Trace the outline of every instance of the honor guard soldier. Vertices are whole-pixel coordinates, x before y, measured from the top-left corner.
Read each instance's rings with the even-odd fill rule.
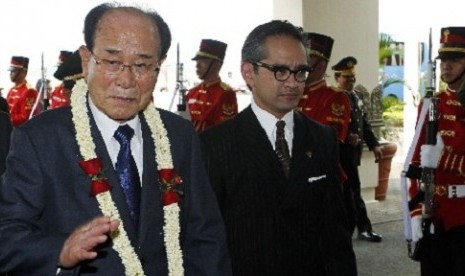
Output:
[[[224,121],[236,115],[238,111],[238,107],[236,95],[232,88],[227,84],[221,81],[219,74],[225,55],[227,44],[220,41],[209,39],[203,39],[200,44],[200,48],[196,55],[192,60],[196,60],[196,72],[198,76],[202,81],[199,85],[189,90],[187,96],[187,101],[192,123],[198,133],[208,128]]]
[[[303,33],[304,41],[308,51],[308,61],[309,65],[312,69],[307,79],[303,96],[298,105],[299,110],[309,117],[322,123],[328,125],[333,126],[337,131],[338,138],[341,142],[345,142],[350,116],[350,104],[348,96],[342,90],[329,87],[325,79],[328,62],[330,58],[334,41],[331,37],[317,33]]]
[[[83,77],[82,72],[81,59],[79,53],[79,51],[75,51],[62,62],[54,73],[54,77],[63,82],[52,92],[51,101],[51,109],[69,105],[72,89],[77,81]]]
[[[10,74],[10,78],[14,85],[10,90],[7,97],[7,101],[9,106],[10,116],[13,127],[17,127],[28,120],[32,111],[35,116],[40,110],[38,107],[34,112],[32,110],[38,95],[38,93],[31,84],[27,82],[26,78],[28,71],[29,58],[21,56],[12,56],[11,63],[9,68]]]
[[[424,202],[414,205],[411,211],[412,221],[412,240],[416,242],[421,239],[425,250],[421,256],[421,275],[465,275],[465,210],[465,109],[460,103],[457,97],[457,91],[465,81],[465,27],[446,27],[441,29],[440,44],[437,57],[440,61],[440,78],[448,87],[434,94],[436,119],[437,133],[425,132],[430,125],[430,117],[426,115],[423,131],[419,137],[411,163],[413,166],[433,169],[433,182],[428,184],[433,186],[431,203]],[[418,193],[422,193],[418,182],[413,180],[410,189],[410,197],[414,199]],[[426,133],[436,137],[435,145],[426,144],[427,140]],[[431,214],[425,214],[421,211],[428,208],[433,210]],[[425,185],[428,181],[422,181]],[[426,204],[432,204],[427,208]]]
[[[64,87],[62,82],[61,84],[56,87],[55,88],[51,93],[49,98],[50,100],[50,107],[48,108],[52,109],[57,108],[63,106],[68,106],[69,104],[69,100],[70,94],[66,95],[63,90],[64,90]],[[61,66],[66,59],[72,55],[72,51],[60,51],[60,54],[58,58],[57,68],[57,72],[60,65]]]
[[[359,175],[358,168],[360,166],[364,141],[370,150],[372,150],[375,156],[375,162],[378,162],[382,157],[382,152],[378,141],[373,132],[364,110],[363,103],[354,89],[356,80],[355,73],[355,67],[357,60],[353,57],[349,56],[344,58],[331,68],[334,70],[334,76],[337,83],[338,89],[343,91],[348,95],[351,105],[350,122],[348,128],[347,136],[344,143],[341,144],[340,154],[340,159],[342,167],[347,176],[347,180],[344,184],[344,188],[346,196],[352,194],[353,201],[352,210],[350,210],[351,206],[348,206],[350,219],[352,222],[352,231],[354,231],[356,226],[358,230],[358,238],[365,241],[378,242],[382,241],[382,236],[373,232],[371,223],[368,217],[365,204],[361,194],[361,183]]]

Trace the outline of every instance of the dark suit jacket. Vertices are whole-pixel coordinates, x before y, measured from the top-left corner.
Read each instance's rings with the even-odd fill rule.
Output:
[[[10,137],[12,130],[12,126],[10,118],[8,114],[2,111],[0,111],[0,176],[4,171],[5,169],[6,157],[8,153],[10,141]]]
[[[45,112],[26,123],[14,131],[5,179],[0,191],[0,271],[11,271],[11,275],[55,275],[57,268],[58,256],[65,240],[76,227],[101,214],[96,199],[89,195],[91,180],[78,165],[81,157],[74,135],[70,107]],[[230,275],[230,265],[226,244],[224,225],[212,190],[202,164],[198,137],[189,122],[171,113],[160,110],[170,141],[175,168],[184,181],[181,187],[184,193],[180,206],[181,210],[181,244],[186,275]],[[142,126],[144,155],[143,160],[142,193],[139,232],[137,237],[131,221],[122,190],[118,183],[117,176],[101,136],[93,120],[90,127],[96,146],[96,155],[103,158],[105,174],[112,185],[111,194],[126,226],[126,231],[142,262],[146,275],[167,275],[166,257],[163,239],[163,216],[160,187],[154,156],[154,145],[145,119],[140,113]],[[121,261],[109,244],[104,244],[99,251],[99,258],[80,265],[71,271],[61,271],[75,275],[124,275]]]
[[[343,202],[342,189],[338,176],[338,144],[335,131],[295,112],[295,122],[290,177],[286,179],[280,163],[263,129],[250,106],[233,118],[200,134],[204,147],[207,169],[225,221],[234,275],[356,275],[356,265],[350,234],[347,230],[347,217]]]
[[[350,145],[348,142],[341,144],[341,160],[344,168],[350,167],[359,166],[361,161],[363,147],[364,141],[371,151],[375,146],[379,146],[379,142],[372,129],[371,125],[368,120],[367,115],[363,107],[363,104],[361,99],[355,91],[350,91],[352,92],[347,92],[350,100],[351,106],[350,122],[348,129],[348,133],[354,133],[358,135],[362,141],[359,145],[355,146]]]
[[[8,114],[9,114],[9,107],[6,99],[1,96],[0,97],[0,111],[2,111]]]

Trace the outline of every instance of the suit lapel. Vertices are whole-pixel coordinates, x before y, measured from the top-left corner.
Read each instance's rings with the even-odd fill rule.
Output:
[[[294,136],[291,163],[290,179],[297,177],[301,171],[308,171],[308,162],[315,159],[313,157],[315,149],[317,143],[314,136],[306,127],[306,125],[303,121],[303,117],[298,113],[294,113]]]
[[[161,195],[159,179],[156,162],[154,156],[154,145],[150,130],[142,114],[141,115],[141,123],[143,138],[143,164],[142,189],[140,213],[139,234],[139,244],[144,244],[145,239],[151,234],[163,231],[161,227],[163,219],[163,215],[161,205]],[[153,227],[159,227],[159,229],[153,229]]]

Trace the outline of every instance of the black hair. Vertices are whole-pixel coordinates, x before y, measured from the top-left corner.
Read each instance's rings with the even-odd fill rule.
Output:
[[[242,50],[242,61],[259,61],[266,58],[268,54],[265,45],[266,39],[272,36],[288,36],[294,38],[302,43],[303,43],[302,36],[302,29],[293,25],[289,22],[284,20],[273,20],[269,22],[261,25],[260,25],[253,29],[246,39],[243,45]]]
[[[94,45],[95,35],[99,22],[104,15],[110,11],[118,9],[130,11],[139,13],[150,18],[154,25],[157,29],[159,34],[160,40],[160,49],[159,58],[165,58],[169,49],[171,45],[171,39],[172,39],[170,30],[167,24],[164,20],[156,11],[150,10],[144,10],[140,8],[136,7],[128,6],[124,6],[118,3],[114,2],[115,3],[104,3],[95,7],[86,15],[84,23],[84,40],[88,49],[92,52]]]

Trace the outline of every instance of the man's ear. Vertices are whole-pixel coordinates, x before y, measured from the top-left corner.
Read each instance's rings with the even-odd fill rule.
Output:
[[[88,73],[88,69],[87,67],[90,60],[91,54],[89,50],[88,50],[86,46],[82,45],[79,49],[79,53],[81,58],[81,65],[83,73],[83,76],[86,77]]]
[[[254,82],[254,71],[253,66],[251,63],[247,62],[242,62],[241,65],[241,73],[243,78],[248,86],[252,87]]]

